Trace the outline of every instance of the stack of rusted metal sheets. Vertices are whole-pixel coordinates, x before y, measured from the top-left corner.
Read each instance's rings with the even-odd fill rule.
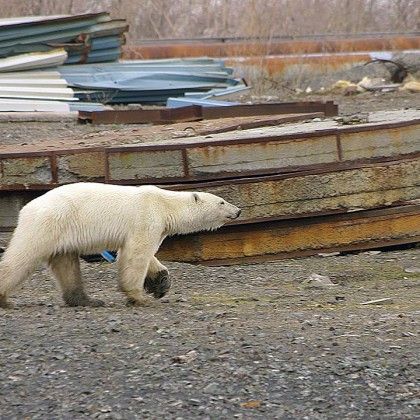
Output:
[[[127,144],[102,145],[97,139],[94,147],[16,151],[11,153],[0,150],[0,199],[5,210],[7,198],[9,213],[0,215],[0,225],[11,227],[20,203],[46,190],[65,183],[93,181],[127,185],[156,184],[175,190],[200,190],[218,194],[242,208],[242,218],[218,231],[172,238],[164,242],[160,255],[162,259],[208,264],[228,264],[316,254],[322,252],[345,251],[374,248],[418,242],[420,237],[420,110],[371,113],[368,121],[346,126],[335,119],[320,119],[267,126],[263,124],[250,129],[237,129],[191,136],[195,123],[190,123],[185,137],[171,136],[167,126],[157,126],[166,130],[166,138],[155,141],[136,142],[136,133]],[[306,113],[306,119],[315,117]]]

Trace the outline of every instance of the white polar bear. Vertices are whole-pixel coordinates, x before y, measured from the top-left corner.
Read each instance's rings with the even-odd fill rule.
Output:
[[[94,183],[77,183],[58,187],[35,199],[22,208],[14,234],[0,262],[0,307],[8,307],[7,296],[18,286],[31,275],[40,263],[47,262],[62,291],[64,301],[71,306],[100,306],[102,302],[88,298],[83,288],[78,255],[98,253],[106,249],[118,251],[119,285],[131,304],[140,305],[147,304],[147,292],[158,298],[163,296],[169,288],[168,271],[154,256],[166,236],[216,229],[240,215],[240,209],[213,194],[198,192],[176,192],[162,189],[155,186],[122,186]]]

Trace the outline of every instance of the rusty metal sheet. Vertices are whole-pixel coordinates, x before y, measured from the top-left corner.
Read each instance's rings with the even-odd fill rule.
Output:
[[[197,263],[212,265],[219,265],[250,262],[308,255],[334,250],[353,250],[380,247],[396,244],[416,242],[420,240],[420,205],[408,205],[378,210],[370,210],[338,215],[272,222],[258,223],[250,225],[228,226],[223,228],[216,232],[209,232],[179,237],[175,237],[165,240],[157,256],[163,260]]]
[[[315,112],[311,113],[293,114],[288,114],[280,116],[275,115],[273,116],[261,116],[239,117],[214,120],[207,122],[208,128],[204,128],[204,126],[195,128],[191,127],[191,131],[195,132],[196,135],[202,135],[204,136],[238,130],[246,130],[256,128],[279,125],[283,124],[313,119],[314,118],[321,118],[325,115],[321,112]],[[179,137],[186,137],[185,132],[184,135],[179,135]],[[184,128],[184,130],[188,130],[188,128]]]
[[[179,108],[169,109],[165,108],[159,109],[118,110],[90,111],[79,111],[79,122],[90,122],[94,124],[133,124],[146,123],[163,124],[187,121],[196,121],[202,119],[202,107],[196,105]]]
[[[253,104],[248,104],[234,105],[227,107],[206,107],[202,109],[202,114],[204,119],[212,119],[232,117],[238,117],[256,115],[272,115],[286,113],[298,113],[323,112],[326,117],[338,115],[338,106],[332,101],[328,101],[324,102],[320,101],[308,101],[306,102],[291,102],[275,103]]]
[[[47,185],[53,182],[51,167],[51,161],[49,156],[42,156],[26,157],[6,158],[0,160],[0,185],[9,185],[18,184],[22,185],[39,184],[45,184]]]
[[[175,178],[177,179],[185,177],[184,159],[182,151],[176,150],[151,151],[145,150],[144,152],[132,151],[128,148],[126,151],[118,152],[109,151],[108,155],[109,181],[114,182],[125,180],[142,180],[152,178],[158,180],[164,178]]]
[[[124,124],[147,123],[162,124],[187,121],[195,121],[203,119],[214,119],[238,117],[262,115],[270,115],[296,113],[306,113],[321,112],[326,116],[336,116],[338,113],[338,106],[331,101],[324,102],[318,101],[311,102],[269,103],[268,104],[236,105],[225,107],[202,107],[197,105],[178,108],[167,108],[148,110],[141,109],[137,110],[116,110],[94,111],[79,111],[79,120],[83,122],[87,121],[97,124]]]
[[[412,111],[392,116],[389,123],[379,118],[370,123],[353,126],[340,126],[332,120],[275,126],[202,136],[179,138],[137,144],[60,150],[9,152],[0,155],[1,174],[0,189],[5,190],[24,188],[48,188],[63,182],[90,179],[97,174],[100,180],[105,174],[105,182],[131,184],[166,182],[184,182],[297,172],[306,171],[322,167],[332,170],[361,161],[369,162],[402,159],[408,157],[418,158],[420,150],[420,124],[419,111]],[[92,158],[86,162],[86,168],[82,170],[76,158],[65,157],[82,152],[88,154],[103,153],[105,160]]]
[[[19,212],[24,205],[36,197],[38,194],[31,192],[26,191],[24,192],[4,192],[0,194],[0,231],[5,230],[11,230],[17,225],[17,221]]]

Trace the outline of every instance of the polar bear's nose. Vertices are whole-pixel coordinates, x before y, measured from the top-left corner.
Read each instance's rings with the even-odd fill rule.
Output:
[[[241,209],[238,209],[236,217],[238,218],[239,217],[241,213]]]

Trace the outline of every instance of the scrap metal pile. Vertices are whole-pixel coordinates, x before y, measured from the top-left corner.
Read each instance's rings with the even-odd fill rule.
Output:
[[[47,16],[0,19],[0,112],[57,112],[64,113],[77,110],[98,110],[105,109],[104,104],[113,104],[142,103],[162,104],[171,96],[183,96],[187,94],[204,94],[210,91],[219,91],[228,88],[244,86],[243,81],[232,76],[233,70],[226,67],[222,61],[214,59],[164,60],[142,60],[118,62],[128,26],[124,19],[111,19],[108,13],[98,13],[69,16]]]
[[[140,142],[141,131],[136,127],[124,130],[126,141],[123,145],[107,130],[92,137],[93,146],[70,143],[68,148],[36,145],[10,150],[0,147],[0,204],[3,210],[0,220],[0,227],[12,229],[16,222],[17,210],[25,201],[55,186],[78,181],[95,181],[117,184],[136,185],[152,183],[176,190],[201,190],[218,194],[243,209],[240,219],[218,231],[171,238],[164,243],[160,255],[162,259],[209,264],[228,264],[316,254],[318,253],[367,249],[418,242],[420,237],[420,111],[416,110],[370,113],[369,121],[346,125],[337,118],[320,118],[337,113],[337,107],[330,104],[310,103],[305,106],[300,104],[288,105],[286,115],[279,104],[276,115],[265,105],[242,106],[201,110],[201,120],[207,113],[213,118],[219,113],[225,119],[212,119],[210,124],[214,131],[203,130],[206,120],[194,122],[146,127],[148,140]],[[115,111],[119,119],[124,112],[132,118],[133,111]]]

